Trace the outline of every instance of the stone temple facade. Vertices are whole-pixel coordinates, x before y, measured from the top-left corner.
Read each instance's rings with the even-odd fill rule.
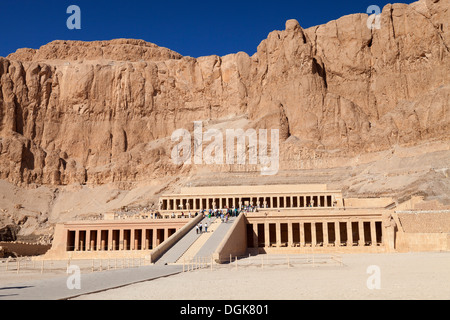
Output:
[[[417,210],[423,202],[422,197],[413,197],[399,204],[390,197],[378,198],[344,198],[340,190],[328,190],[327,185],[268,185],[264,186],[231,186],[182,188],[178,194],[161,195],[157,214],[150,216],[143,215],[133,219],[120,219],[113,215],[105,215],[104,220],[88,221],[76,221],[57,225],[52,248],[45,256],[50,259],[85,258],[108,258],[133,256],[146,257],[153,262],[178,241],[203,218],[203,212],[208,213],[210,209],[225,212],[231,209],[237,209],[241,212],[214,254],[216,261],[224,261],[230,254],[237,255],[271,253],[363,253],[450,250],[450,210]]]

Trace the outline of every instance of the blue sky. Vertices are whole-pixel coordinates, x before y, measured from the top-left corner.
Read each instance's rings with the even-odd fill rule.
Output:
[[[89,0],[49,0],[45,1],[33,0],[1,0],[0,11],[0,56],[6,56],[20,48],[37,48],[54,40],[80,40],[87,41],[126,38],[142,39],[173,50],[183,55],[195,57],[216,54],[221,56],[242,51],[252,55],[261,41],[273,30],[283,30],[287,19],[297,19],[303,28],[322,24],[348,14],[357,13],[365,13],[370,5],[377,5],[382,9],[389,1],[369,0],[334,1],[326,0],[307,1],[299,0],[255,1],[236,0],[218,1],[199,1],[149,0],[145,1]],[[69,5],[78,5],[81,10],[81,30],[70,30],[65,26],[70,14],[65,13]],[[409,4],[414,1],[397,1]]]

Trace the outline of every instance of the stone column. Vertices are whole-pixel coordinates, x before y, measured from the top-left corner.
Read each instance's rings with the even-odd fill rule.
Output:
[[[107,249],[106,246],[106,241],[102,239],[102,231],[104,230],[100,230],[100,250],[103,251]]]
[[[141,250],[145,250],[149,247],[147,247],[146,238],[146,229],[142,229],[141,232]]]
[[[134,238],[134,250],[139,250],[139,238],[135,236],[137,235],[135,233]],[[133,233],[137,232],[136,231],[135,229]],[[141,237],[142,239],[142,234]],[[142,247],[142,242],[141,245]]]
[[[147,229],[145,229],[145,250],[149,250],[151,249],[150,246],[150,230],[149,232],[149,236],[147,239]]]
[[[293,237],[293,225],[292,221],[289,221],[288,224],[288,247],[293,247],[293,242],[294,244]]]
[[[91,251],[94,251],[95,249],[96,243],[91,237],[90,241],[90,245]],[[96,230],[90,230],[90,232],[94,231]],[[98,251],[98,246],[97,249]],[[97,236],[98,238],[98,235]]]
[[[335,223],[335,246],[337,247],[341,246],[340,229],[340,222],[338,221],[336,222]]]
[[[269,247],[270,245],[270,232],[269,223],[267,222],[264,223],[265,237],[265,247]]]
[[[351,220],[346,222],[347,226],[347,246],[353,246],[353,237],[352,226],[352,222]]]
[[[364,228],[364,222],[362,221],[358,221],[359,237],[359,246],[363,246],[365,245]]]
[[[259,243],[258,236],[258,225],[259,224],[255,223],[253,225],[253,242],[254,248],[258,248],[258,241]]]
[[[97,230],[97,242],[96,240],[97,244],[96,244],[97,246],[97,251],[101,251],[102,250],[101,241],[101,230]]]
[[[130,250],[134,250],[135,248],[135,231],[136,230],[132,229],[130,231]]]
[[[107,250],[110,251],[114,250],[113,249],[112,239],[113,237],[113,229],[109,229],[108,232],[108,246]]]
[[[153,238],[152,242],[153,248],[154,249],[158,246],[157,239],[157,230],[158,230],[156,227],[152,229],[153,231]]]
[[[276,224],[276,247],[281,247],[281,225],[278,221]]]
[[[79,235],[80,231],[79,230],[75,230],[75,236],[74,247],[74,251],[79,251]]]
[[[304,247],[305,245],[305,238],[304,223],[302,222],[299,223],[300,240],[300,247]]]
[[[79,249],[81,251],[86,251],[86,231],[84,231],[85,235],[84,239],[80,239],[79,244],[80,242]]]
[[[86,230],[86,241],[85,239],[86,245],[86,251],[90,251],[91,250],[90,243],[90,230]]]
[[[125,249],[124,246],[124,229],[120,229],[119,234],[119,250],[123,250]]]
[[[324,247],[328,246],[329,242],[328,231],[328,223],[329,222],[325,221],[322,223],[323,231],[323,245]]]
[[[377,246],[376,229],[375,221],[370,221],[371,238],[371,246]]]
[[[311,229],[312,243],[312,247],[316,247],[317,243],[316,234],[316,227],[315,222],[311,222]]]

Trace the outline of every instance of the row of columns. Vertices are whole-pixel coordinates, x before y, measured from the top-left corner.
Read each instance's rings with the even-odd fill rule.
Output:
[[[149,229],[144,229],[91,229],[85,230],[81,229],[71,230],[67,230],[67,234],[66,251],[104,251],[127,250],[150,250],[157,246],[177,231],[175,228],[155,228]]]
[[[373,220],[367,221],[337,221],[331,222],[327,221],[315,222],[297,222],[298,226],[299,240],[294,242],[294,237],[293,222],[287,222],[287,243],[282,243],[282,233],[281,222],[270,223],[270,221],[264,222],[264,247],[275,246],[277,247],[286,246],[290,247],[297,246],[303,247],[310,244],[313,247],[319,246],[319,244],[316,224],[322,224],[322,246],[365,246],[369,240],[371,246],[375,246],[383,242],[382,222]],[[256,247],[262,242],[258,235],[259,230],[258,223],[252,224],[253,236],[253,247]],[[333,224],[334,236],[334,241],[330,243],[329,232],[329,224]],[[310,242],[307,244],[305,224],[310,224]],[[370,224],[370,229],[365,230],[364,226],[364,222]],[[270,225],[275,225],[275,235],[271,230]],[[355,244],[354,234],[358,234],[358,242]],[[270,240],[273,236],[276,238],[275,244]],[[353,229],[353,224],[357,224],[357,230]],[[342,230],[340,225],[345,225],[345,228]],[[340,237],[345,234],[345,240]],[[366,233],[370,235],[366,238]]]
[[[323,207],[333,207],[333,199],[332,195],[296,195],[292,196],[267,196],[263,197],[259,196],[233,197],[218,197],[196,198],[170,198],[162,199],[160,205],[160,210],[183,210],[222,209],[226,207],[229,208],[240,208],[245,205],[246,199],[249,199],[249,205],[261,208],[271,208],[275,209],[288,208]]]

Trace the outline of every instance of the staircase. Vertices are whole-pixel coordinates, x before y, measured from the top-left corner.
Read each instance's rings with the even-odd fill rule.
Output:
[[[211,225],[207,233],[203,233],[192,245],[177,261],[177,263],[183,263],[183,261],[189,261],[190,259],[199,258],[210,257],[214,252],[217,248],[233,224],[235,218],[230,218],[227,223],[222,222],[220,218],[216,218]]]
[[[201,235],[196,233],[196,228],[194,227],[182,238],[176,243],[168,250],[154,263],[159,265],[164,264],[174,263],[178,260],[180,256],[184,254],[189,248]],[[200,221],[204,224],[208,219],[207,217]]]
[[[209,218],[205,218],[201,221],[202,225],[208,222],[208,231],[202,233],[198,235],[195,227],[190,230],[187,234],[174,245],[156,261],[156,265],[166,264],[183,263],[183,261],[188,261],[197,257],[210,257],[219,245],[233,224],[233,223],[236,218],[230,218],[227,223],[223,222],[218,218],[212,217],[211,220]]]

